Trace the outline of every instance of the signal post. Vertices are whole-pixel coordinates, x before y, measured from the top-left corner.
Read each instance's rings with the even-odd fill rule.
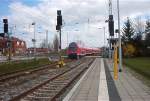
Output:
[[[118,78],[118,62],[119,64],[118,57],[118,47],[116,43],[114,46],[114,79],[117,80]]]
[[[62,23],[62,19],[61,10],[57,10],[57,22],[56,29],[59,33],[59,39],[60,37],[59,44],[59,57],[60,57],[58,62],[58,66],[61,67],[65,65],[65,64],[62,57],[61,56],[61,31]]]
[[[8,30],[8,19],[3,19],[4,27],[4,33],[0,34],[3,36],[1,37],[5,37],[5,34],[7,34],[8,38],[7,42],[8,52],[8,61],[12,60],[11,59],[11,39],[10,34]]]

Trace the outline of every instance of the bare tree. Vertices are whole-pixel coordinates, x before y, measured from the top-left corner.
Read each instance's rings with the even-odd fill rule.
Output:
[[[145,28],[145,23],[143,23],[140,16],[136,18],[134,24],[136,36],[142,36],[143,33]]]
[[[47,48],[47,44],[46,39],[45,40],[44,38],[40,44],[40,48]]]
[[[146,26],[145,33],[146,34],[145,43],[147,46],[148,47],[150,47],[150,22],[149,18],[146,22]]]
[[[57,35],[55,34],[54,40],[53,41],[54,51],[58,51],[59,45],[59,39]]]
[[[48,48],[51,52],[52,50],[53,52],[54,48],[53,44],[49,42],[48,44]]]

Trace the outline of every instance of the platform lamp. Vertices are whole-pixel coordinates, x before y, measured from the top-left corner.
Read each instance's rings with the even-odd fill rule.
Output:
[[[35,24],[37,23],[33,22],[32,24],[34,27],[34,38],[32,40],[34,48],[34,57],[36,60],[36,44],[35,33],[36,35],[35,30]]]
[[[103,29],[104,33],[104,46],[103,51],[103,55],[104,57],[105,45],[105,27],[100,27],[97,29]]]

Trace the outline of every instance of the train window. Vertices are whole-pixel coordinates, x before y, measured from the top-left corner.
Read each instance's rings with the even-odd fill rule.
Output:
[[[76,51],[77,49],[77,44],[75,43],[71,43],[69,46],[69,50]]]
[[[77,44],[73,42],[74,43],[70,43],[69,47],[77,47]]]
[[[76,51],[77,49],[77,47],[69,47],[69,50]]]

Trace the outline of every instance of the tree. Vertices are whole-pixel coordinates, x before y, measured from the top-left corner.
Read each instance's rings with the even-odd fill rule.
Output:
[[[52,48],[54,48],[52,43],[50,41],[47,45],[47,42],[45,38],[40,44],[40,48],[47,48],[51,51],[55,49]]]
[[[54,51],[58,51],[59,45],[59,40],[57,35],[56,34],[53,41]]]
[[[131,57],[135,55],[136,49],[132,44],[129,43],[123,46],[123,56],[126,57]]]
[[[148,20],[147,19],[146,24],[145,35],[146,33],[145,42],[146,46],[150,46],[150,20]]]
[[[143,35],[145,25],[144,24],[141,20],[141,17],[140,16],[136,18],[134,22],[134,25],[135,33],[133,37],[133,43],[132,43],[135,47],[136,48],[135,55],[138,56],[143,56],[144,54],[145,47],[144,46],[142,39],[142,33]]]
[[[47,43],[45,39],[41,41],[43,42],[40,43],[40,48],[47,48]]]
[[[52,51],[54,50],[53,44],[50,42],[49,41],[48,46],[49,50]]]
[[[124,25],[123,30],[122,34],[123,33],[122,39],[124,43],[128,42],[128,43],[132,42],[134,33],[135,33],[133,26],[132,28],[132,23],[128,17],[127,20]]]
[[[137,37],[142,36],[142,35],[144,31],[145,25],[142,21],[140,16],[136,18],[134,22],[135,32]]]

